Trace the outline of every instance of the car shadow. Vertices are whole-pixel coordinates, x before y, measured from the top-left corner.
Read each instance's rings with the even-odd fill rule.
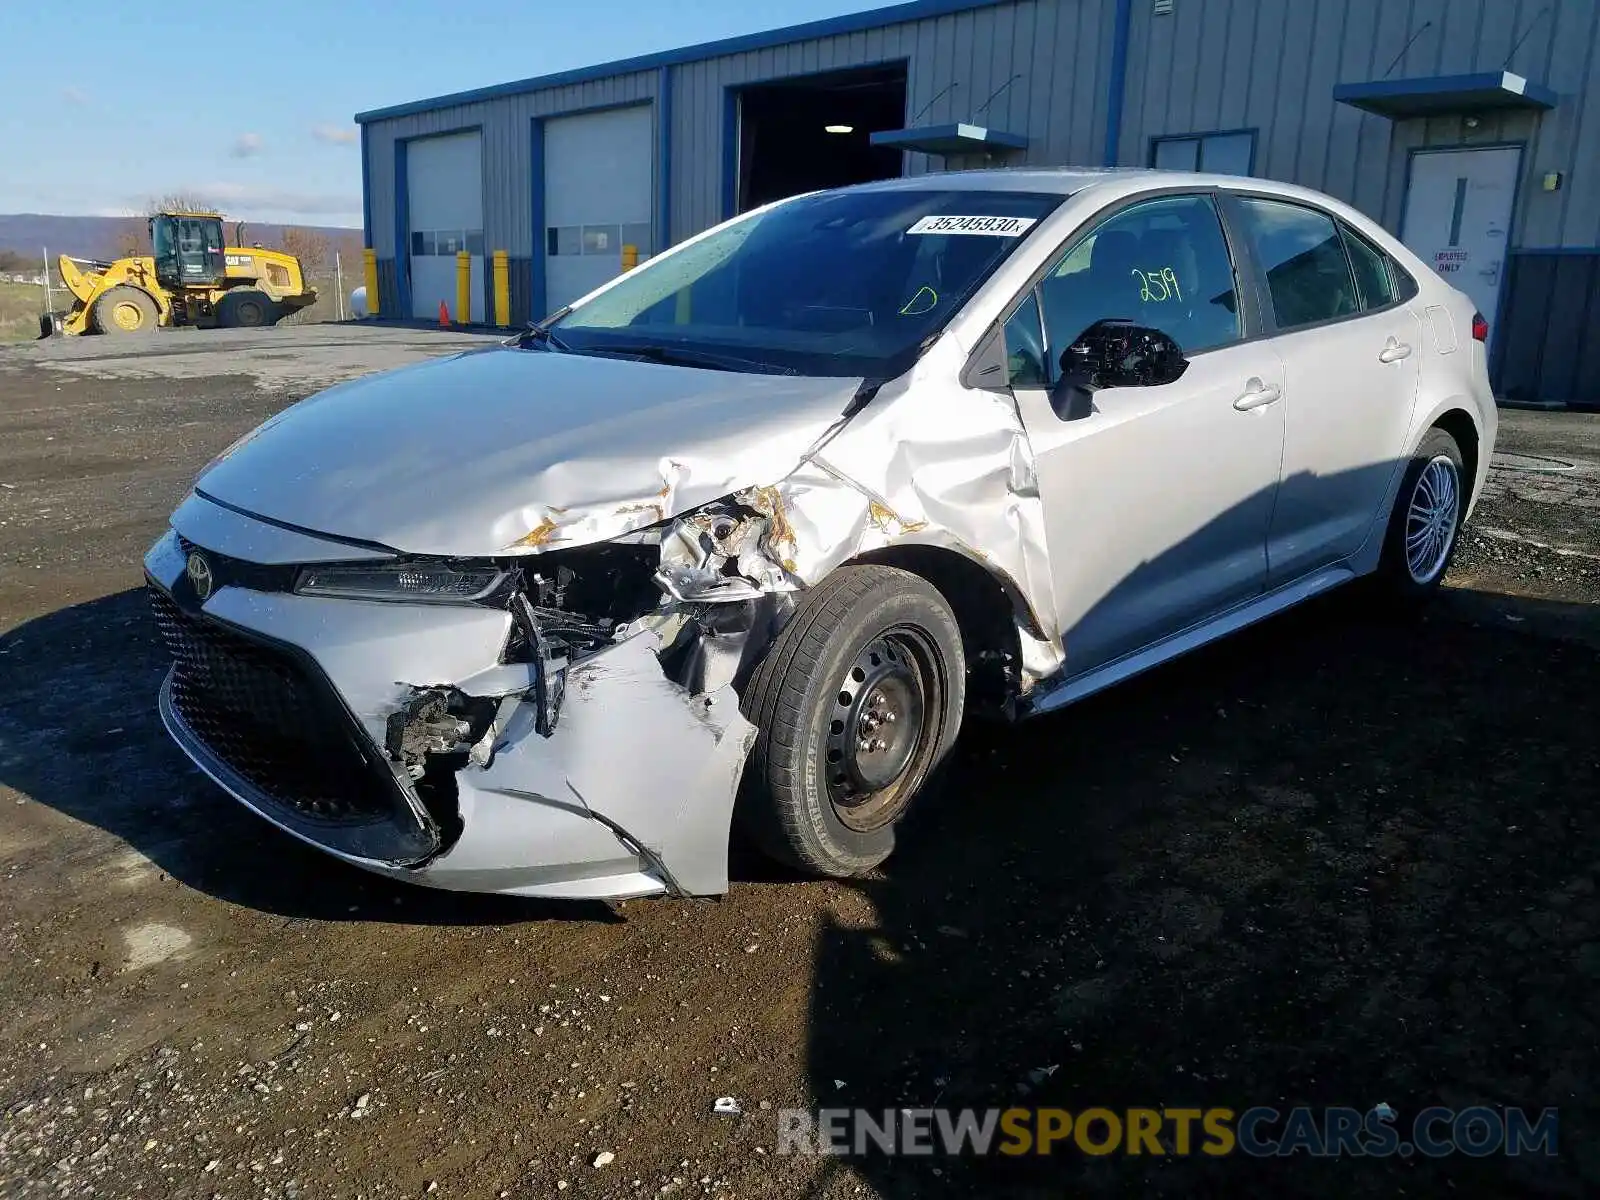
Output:
[[[9,681],[0,697],[0,780],[28,799],[105,830],[127,843],[172,878],[221,900],[293,919],[370,920],[433,925],[505,924],[538,920],[621,921],[609,906],[597,903],[552,902],[421,889],[347,866],[273,828],[233,801],[193,766],[168,737],[156,712],[156,695],[170,662],[142,589],[131,589],[44,615],[0,636],[0,674]]]
[[[1324,1160],[1202,1155],[1179,1156],[1168,1124],[1163,1155],[1087,1154],[1069,1137],[1046,1156],[862,1156],[826,1166],[818,1192],[865,1183],[887,1198],[950,1195],[1353,1195],[1593,1195],[1600,1182],[1594,1078],[1600,1073],[1600,903],[1595,890],[1600,853],[1600,608],[1448,590],[1424,617],[1396,620],[1339,592],[1068,709],[1015,728],[972,728],[956,752],[943,801],[914,820],[882,875],[857,882],[818,934],[807,1049],[810,1090],[820,1107],[989,1109],[1026,1105],[1108,1110],[1392,1105],[1401,1130],[1426,1105],[1559,1107],[1559,1155]]]

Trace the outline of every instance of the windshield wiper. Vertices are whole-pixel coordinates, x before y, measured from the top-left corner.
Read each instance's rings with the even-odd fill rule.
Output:
[[[589,346],[584,352],[588,353],[628,357],[665,364],[735,372],[751,372],[788,375],[798,374],[795,369],[757,360],[703,351],[668,347],[653,344]]]
[[[528,349],[537,343],[541,343],[549,350],[567,353],[573,352],[572,348],[551,329],[550,325],[571,310],[569,305],[554,313],[543,322],[533,321],[512,340],[519,348]]]

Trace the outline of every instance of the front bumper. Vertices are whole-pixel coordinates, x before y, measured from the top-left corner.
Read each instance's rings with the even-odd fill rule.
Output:
[[[727,888],[727,846],[735,791],[756,730],[741,714],[732,684],[696,696],[664,675],[654,633],[641,632],[569,668],[560,720],[548,738],[535,729],[533,665],[500,663],[512,619],[504,610],[474,606],[418,605],[311,597],[226,583],[201,603],[185,577],[186,549],[172,530],[149,549],[144,565],[160,612],[169,607],[232,653],[235,640],[259,647],[271,663],[296,665],[304,676],[291,693],[237,706],[277,713],[307,698],[308,713],[270,721],[278,759],[245,749],[184,691],[184,657],[162,687],[161,715],[176,742],[202,770],[239,801],[290,834],[352,864],[398,879],[440,888],[562,898],[622,898],[663,893],[718,894]],[[420,691],[441,686],[497,703],[497,716],[470,760],[452,771],[448,788],[421,789],[385,750],[388,723]],[[195,544],[224,554],[250,543],[257,561],[272,562],[273,527],[207,506],[203,521],[194,518],[191,501],[174,519]],[[273,768],[287,754],[282,739],[306,745],[305,761],[315,762],[344,787],[311,786],[294,771]],[[330,543],[326,558],[349,550]]]

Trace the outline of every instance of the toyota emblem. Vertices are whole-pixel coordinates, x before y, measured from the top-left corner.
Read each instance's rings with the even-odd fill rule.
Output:
[[[213,574],[210,565],[200,553],[191,553],[186,563],[186,573],[199,599],[203,601],[209,598],[215,586]]]

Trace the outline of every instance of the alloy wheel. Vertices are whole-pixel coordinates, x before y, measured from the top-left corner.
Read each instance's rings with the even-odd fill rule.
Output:
[[[1424,584],[1432,582],[1444,568],[1454,541],[1459,519],[1460,493],[1458,467],[1447,455],[1436,455],[1426,465],[1414,484],[1406,516],[1405,553],[1408,572],[1415,583]]]

